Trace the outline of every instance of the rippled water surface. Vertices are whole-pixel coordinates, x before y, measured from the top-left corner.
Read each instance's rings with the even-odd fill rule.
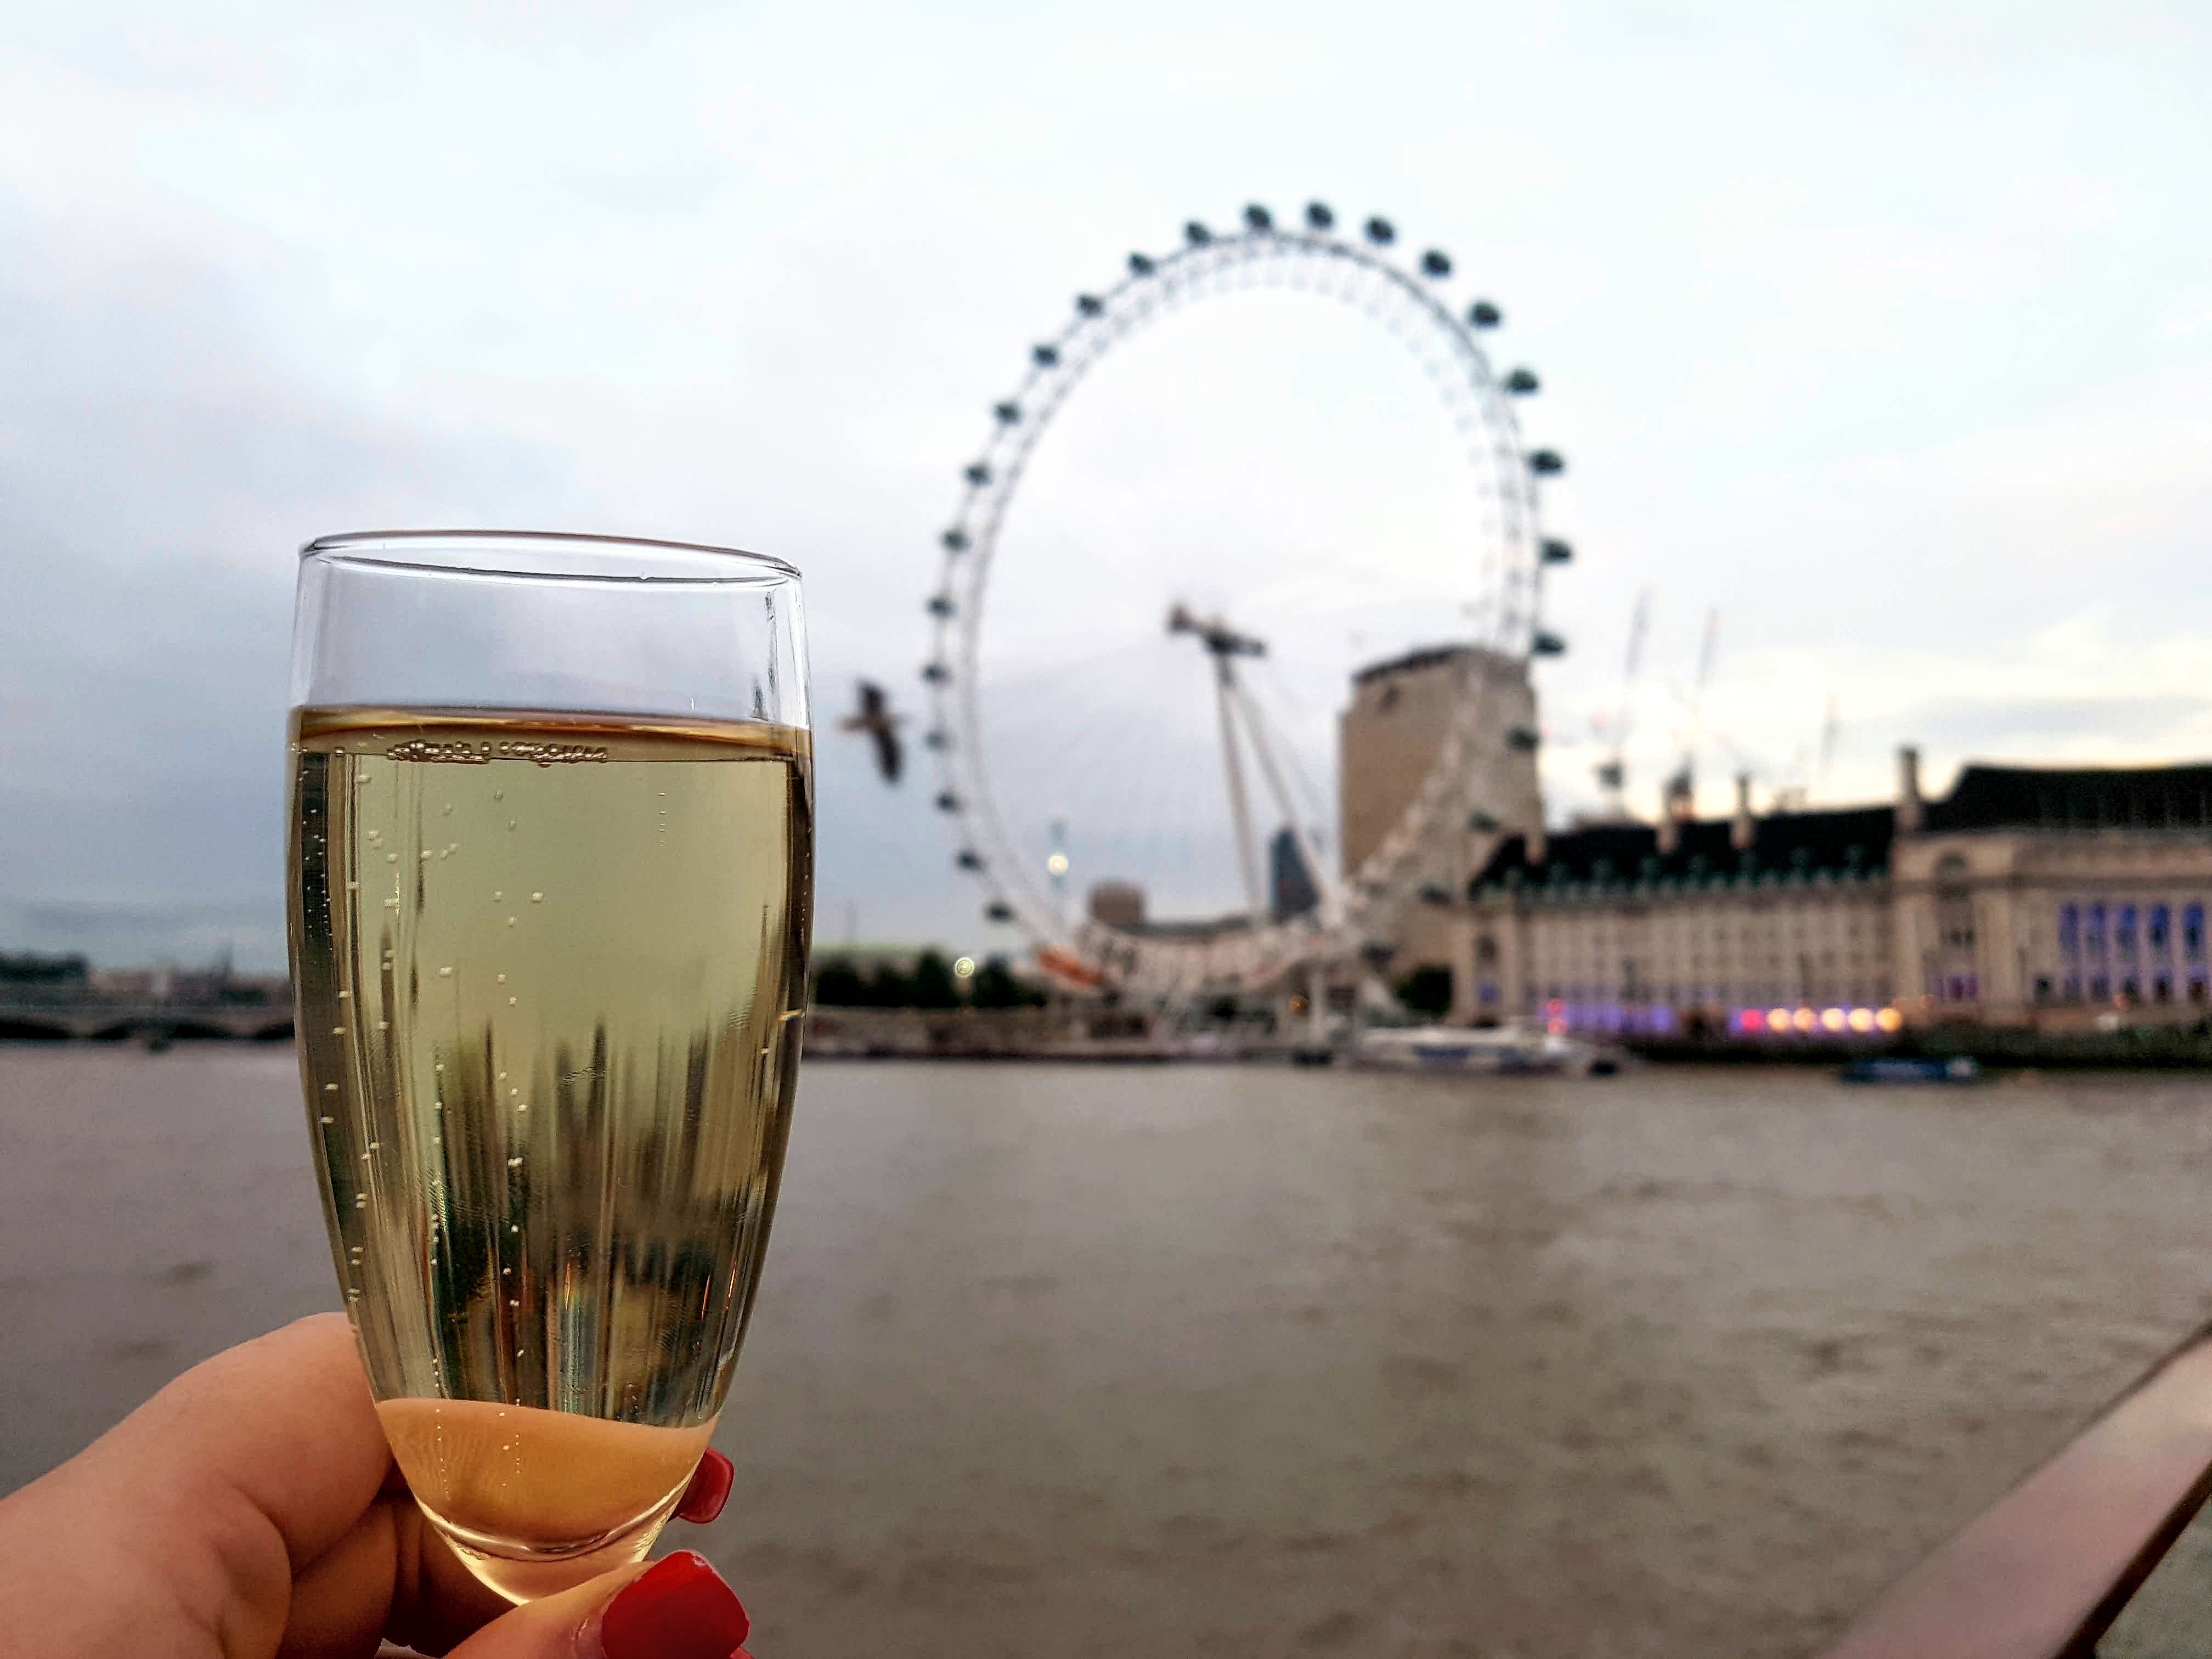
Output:
[[[1969,1090],[1849,1090],[1812,1073],[1652,1071],[1607,1082],[1453,1081],[1278,1071],[812,1065],[805,1069],[783,1201],[754,1331],[718,1441],[739,1464],[738,1495],[704,1541],[753,1608],[763,1656],[1446,1655],[1792,1655],[1808,1651],[1894,1573],[1997,1493],[2212,1307],[2212,1081],[2045,1077]],[[0,1049],[0,1487],[49,1467],[194,1358],[334,1297],[289,1049]]]

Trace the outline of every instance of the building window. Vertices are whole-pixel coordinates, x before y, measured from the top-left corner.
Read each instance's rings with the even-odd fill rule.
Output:
[[[2078,905],[2069,903],[2060,906],[2058,913],[2057,927],[2058,949],[2063,958],[2071,961],[2078,958],[2080,949],[2080,912]]]
[[[2038,1003],[2050,1002],[2052,995],[2052,981],[2048,975],[2041,975],[2035,978],[2033,988],[2034,999]]]
[[[2182,943],[2185,960],[2191,963],[2203,963],[2205,959],[2204,907],[2199,902],[2184,907],[2182,924]]]
[[[2100,961],[2105,957],[2106,948],[2106,909],[2102,903],[2087,906],[2085,915],[2085,953],[2094,961]]]
[[[2082,998],[2082,981],[2078,974],[2069,973],[2063,977],[2062,990],[2062,1000],[2069,1003],[2078,1003]]]
[[[2154,981],[2153,996],[2154,1001],[2161,1004],[2172,1001],[2172,979],[2169,973],[2161,970],[2156,975]]]
[[[2123,979],[2121,984],[2121,996],[2131,1002],[2140,1001],[2141,997],[2140,980],[2135,973],[2130,972]]]
[[[1944,947],[1969,951],[1975,944],[1975,933],[1972,892],[1967,882],[1968,863],[1963,856],[1953,853],[1938,860],[1935,871],[1938,934]]]
[[[2148,949],[2154,958],[2162,960],[2169,954],[2171,941],[2170,908],[2164,903],[2149,907],[2147,933]]]
[[[2110,994],[2110,987],[2107,976],[2100,972],[2091,975],[2088,982],[2088,994],[2092,1001],[2103,1001],[2108,999]]]
[[[2115,953],[2123,963],[2132,962],[2137,955],[2137,908],[2133,904],[2124,904],[2115,908],[2113,933]]]

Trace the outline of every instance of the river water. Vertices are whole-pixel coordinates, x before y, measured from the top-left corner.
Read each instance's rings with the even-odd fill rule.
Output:
[[[737,1497],[699,1541],[746,1596],[764,1659],[901,1656],[1669,1656],[1804,1654],[1891,1577],[2003,1489],[2212,1308],[2212,1080],[2044,1077],[1967,1090],[1852,1090],[1801,1072],[1655,1070],[1595,1081],[1388,1079],[1285,1070],[819,1064],[807,1066],[760,1310],[718,1441],[739,1466]],[[65,1457],[185,1364],[334,1298],[288,1048],[0,1048],[0,1490]]]

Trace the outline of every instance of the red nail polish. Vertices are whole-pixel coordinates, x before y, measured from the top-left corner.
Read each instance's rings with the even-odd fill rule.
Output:
[[[602,1616],[601,1639],[607,1659],[728,1659],[747,1638],[750,1623],[738,1597],[702,1555],[689,1551],[672,1553],[628,1585],[609,1605]]]
[[[710,1447],[705,1453],[673,1515],[677,1520],[702,1524],[714,1521],[723,1509],[732,1488],[734,1471],[730,1459]]]

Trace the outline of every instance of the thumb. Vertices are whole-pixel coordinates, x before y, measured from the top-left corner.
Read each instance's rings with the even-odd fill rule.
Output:
[[[447,1659],[750,1659],[742,1650],[750,1623],[738,1597],[702,1555],[686,1550],[653,1564],[616,1571],[562,1593],[524,1604],[495,1620],[452,1650]]]

